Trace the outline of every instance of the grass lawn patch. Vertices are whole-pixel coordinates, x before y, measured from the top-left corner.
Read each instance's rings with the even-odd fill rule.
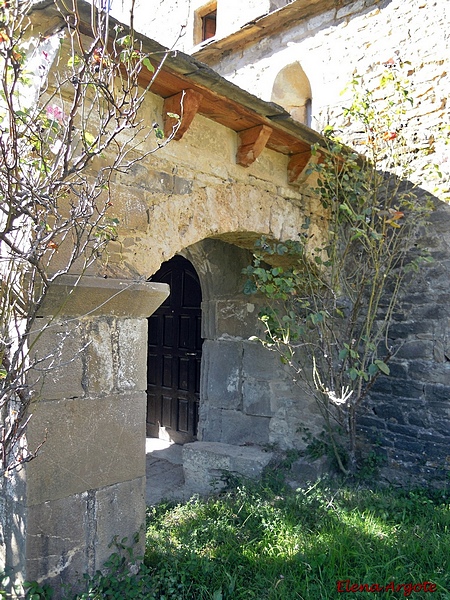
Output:
[[[350,487],[335,488],[322,483],[305,490],[275,489],[269,485],[242,484],[222,495],[204,500],[196,498],[183,505],[162,504],[148,510],[147,547],[145,563],[151,573],[154,597],[160,600],[258,600],[337,599],[349,594],[352,599],[411,597],[450,600],[450,494],[445,492],[403,491],[383,488],[375,490]]]

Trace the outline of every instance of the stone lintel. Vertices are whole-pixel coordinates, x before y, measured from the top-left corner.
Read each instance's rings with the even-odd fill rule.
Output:
[[[203,97],[201,93],[192,89],[186,89],[179,93],[165,99],[163,107],[164,130],[164,134],[166,138],[171,136],[178,123],[178,119],[169,116],[169,112],[180,116],[181,122],[173,137],[174,140],[180,140],[184,134],[189,128],[198,110]]]
[[[38,314],[39,317],[88,317],[109,316],[133,318],[147,318],[159,307],[169,294],[170,290],[168,284],[152,282],[106,278],[90,276],[62,275],[51,284]]]
[[[259,125],[243,131],[239,133],[239,145],[236,160],[237,164],[246,167],[250,166],[260,155],[266,146],[272,132],[272,128],[266,125]]]

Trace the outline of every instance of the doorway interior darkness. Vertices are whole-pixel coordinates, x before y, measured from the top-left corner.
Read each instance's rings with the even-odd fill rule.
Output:
[[[147,437],[162,437],[181,444],[194,441],[197,435],[200,389],[200,374],[202,339],[201,334],[201,289],[197,273],[190,262],[181,256],[175,256],[160,267],[159,271],[149,280],[170,284],[170,295],[160,307],[149,319],[147,382]]]

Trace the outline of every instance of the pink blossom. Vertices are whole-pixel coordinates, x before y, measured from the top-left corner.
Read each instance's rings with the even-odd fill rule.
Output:
[[[50,105],[52,106],[47,106],[46,111],[47,116],[50,120],[57,121],[61,123],[64,121],[64,115],[63,111],[59,106],[55,105]]]

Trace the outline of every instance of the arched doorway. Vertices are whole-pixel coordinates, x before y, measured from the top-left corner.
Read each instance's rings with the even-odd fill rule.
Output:
[[[194,441],[197,435],[198,415],[200,392],[200,372],[202,343],[201,332],[201,289],[198,276],[192,264],[182,256],[176,256],[163,264],[157,273],[150,280],[169,284],[171,292],[168,298],[149,319],[147,378],[147,436],[152,437],[160,437],[181,444]]]

